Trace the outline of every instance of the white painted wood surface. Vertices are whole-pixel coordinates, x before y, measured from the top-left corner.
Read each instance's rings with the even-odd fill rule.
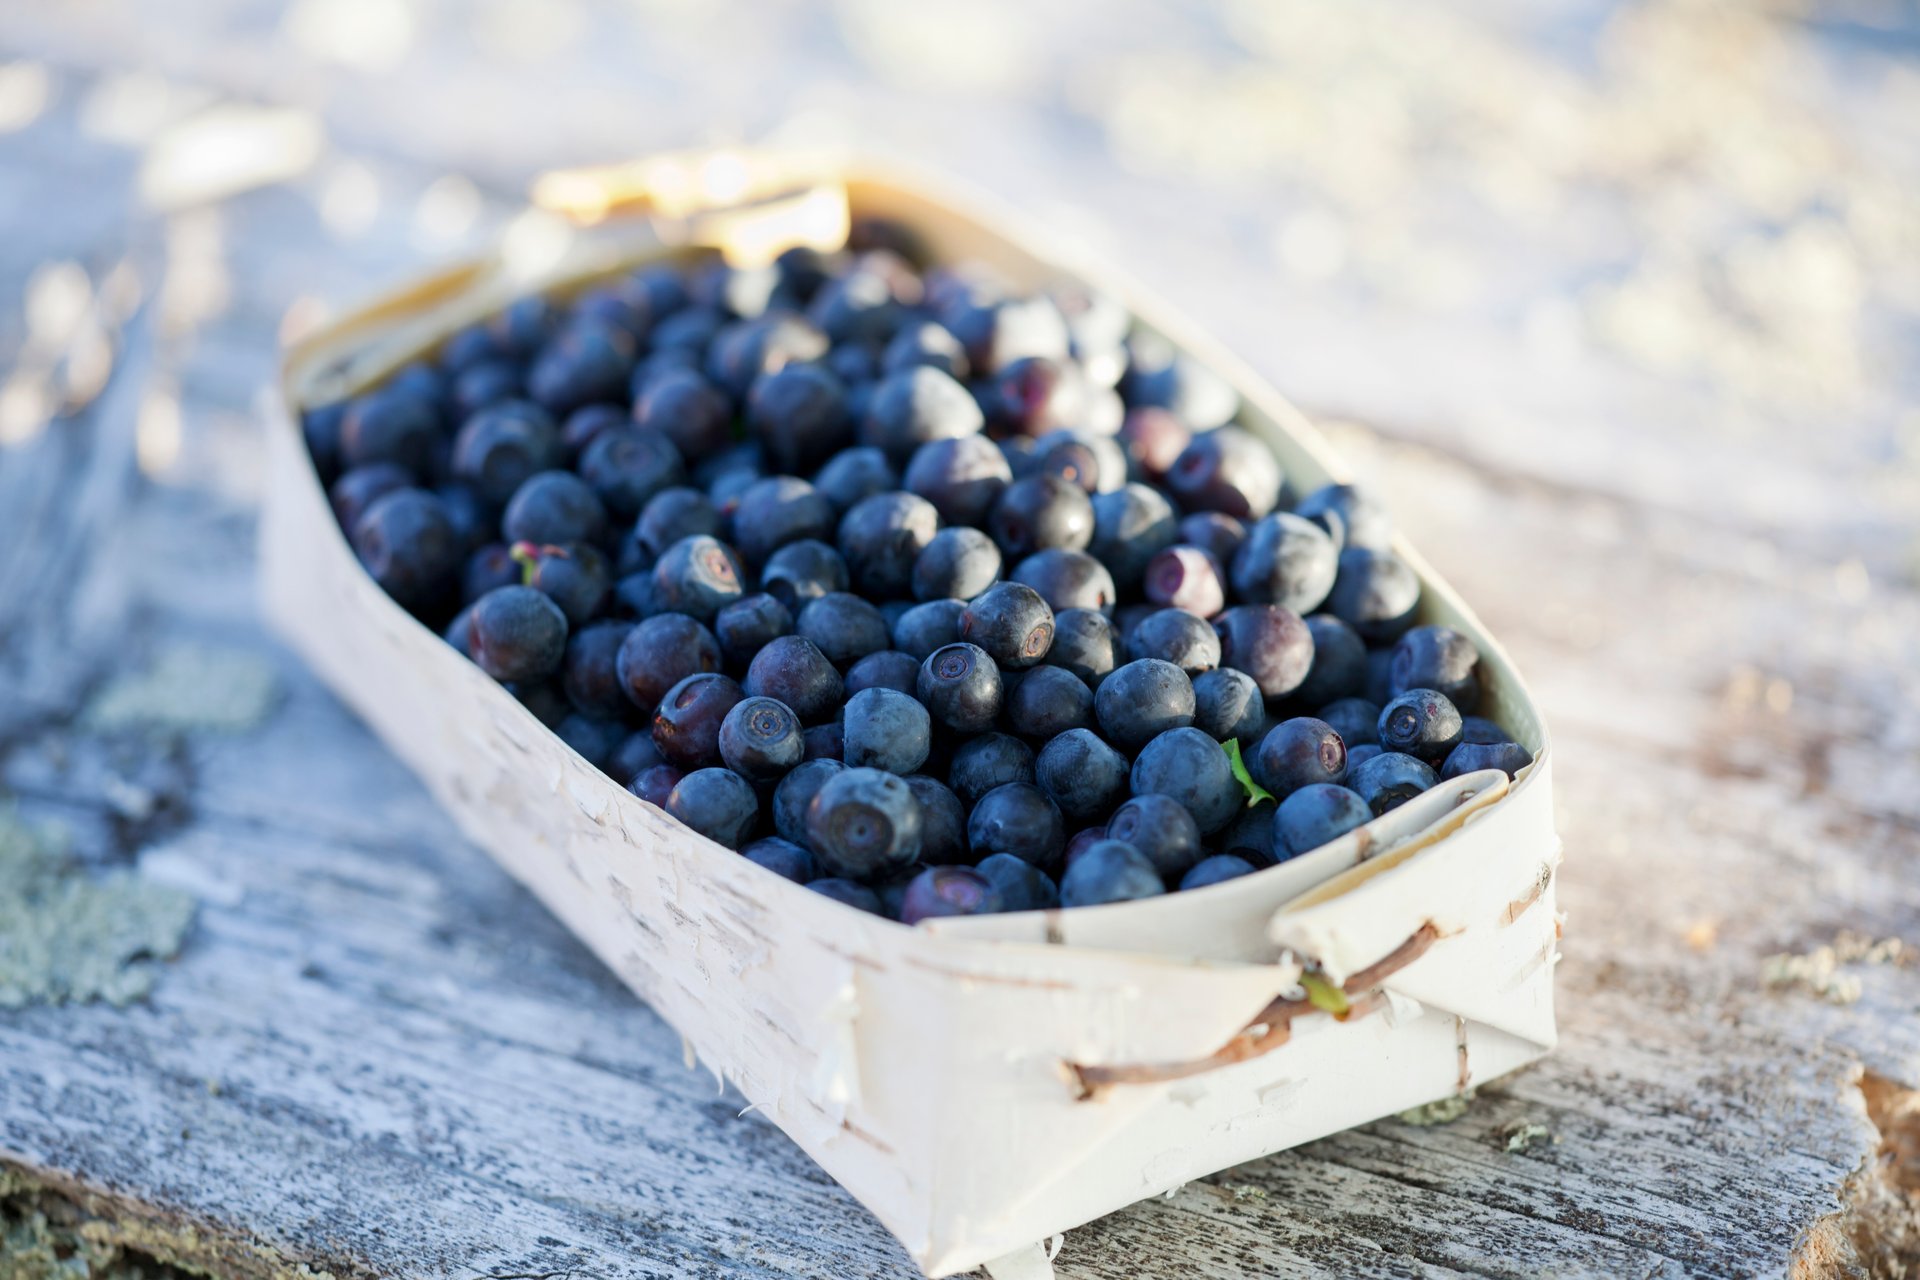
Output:
[[[28,445],[0,450],[0,778],[28,815],[67,822],[90,865],[131,865],[200,897],[197,924],[146,1005],[0,1012],[0,1145],[6,1159],[144,1251],[229,1274],[699,1276],[908,1276],[907,1257],[784,1138],[684,1065],[679,1042],[483,856],[256,623],[248,583],[258,460],[255,407],[283,321],[304,296],[343,301],[410,271],[466,198],[441,167],[469,166],[482,229],[540,166],[684,140],[686,110],[755,130],[822,99],[797,66],[840,58],[817,41],[663,26],[641,59],[651,68],[724,43],[753,71],[741,79],[648,81],[585,49],[612,17],[587,10],[576,90],[541,94],[462,47],[437,7],[419,7],[409,69],[446,75],[442,111],[421,110],[407,83],[325,68],[269,10],[185,4],[167,15],[31,6],[0,11],[0,48],[47,71],[46,106],[0,142],[0,299],[18,298],[41,263],[75,262],[96,291],[124,260],[146,303],[123,324],[104,307],[119,357],[103,395]],[[1071,1234],[1056,1264],[1062,1276],[1838,1274],[1902,1229],[1899,1170],[1880,1167],[1878,1116],[1898,1146],[1903,1090],[1920,1084],[1920,969],[1895,963],[1843,966],[1862,994],[1846,1006],[1765,982],[1767,956],[1828,944],[1841,929],[1920,942],[1920,804],[1910,710],[1920,699],[1920,602],[1909,568],[1920,470],[1897,429],[1914,362],[1868,361],[1854,385],[1800,400],[1702,357],[1661,369],[1605,345],[1550,340],[1579,265],[1554,233],[1470,234],[1452,244],[1502,288],[1544,274],[1522,315],[1494,288],[1450,312],[1423,311],[1360,281],[1289,274],[1269,249],[1309,200],[1294,185],[1201,181],[1157,152],[1121,171],[1089,146],[1080,107],[1014,95],[944,125],[979,86],[908,88],[877,74],[844,92],[886,137],[926,139],[962,174],[1069,217],[1319,414],[1359,416],[1335,441],[1385,488],[1409,533],[1513,650],[1555,723],[1569,929],[1560,976],[1561,1048],[1440,1127],[1385,1121],[1215,1176]],[[142,207],[138,172],[170,98],[106,127],[123,72],[150,62],[182,90],[311,110],[325,145],[295,181],[168,213]],[[79,716],[103,681],[184,642],[272,663],[283,698],[267,723],[243,733],[96,734]],[[1801,162],[1811,189],[1849,190],[1911,172],[1888,89],[1862,72],[1852,110],[1808,122],[1818,138],[1860,137],[1884,173],[1844,149]],[[1895,276],[1855,249],[1865,280],[1855,342],[1899,355]],[[1516,70],[1561,64],[1513,31],[1433,17],[1467,61],[1504,41]],[[1047,16],[1032,37],[1092,99],[1114,59],[1070,50],[1068,18]],[[1130,11],[1141,74],[1185,46],[1173,19]],[[1600,204],[1629,221],[1662,198],[1624,179]],[[0,333],[10,371],[27,365],[24,310],[8,303]],[[1790,85],[1757,73],[1746,104],[1762,119]],[[1626,102],[1655,66],[1632,84],[1612,65],[1595,74]],[[1766,39],[1812,41],[1789,22]],[[1508,1149],[1534,1123],[1550,1136]]]

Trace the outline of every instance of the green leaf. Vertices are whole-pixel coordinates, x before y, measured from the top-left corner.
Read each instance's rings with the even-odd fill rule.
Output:
[[[1348,1012],[1349,1005],[1343,990],[1329,982],[1318,973],[1303,973],[1300,980],[1307,993],[1308,1000],[1315,1007],[1339,1018]]]
[[[510,550],[510,557],[521,566],[521,585],[532,585],[539,565],[538,550],[532,543],[523,541],[513,545]]]
[[[1253,779],[1244,761],[1238,740],[1230,737],[1221,746],[1229,760],[1233,774],[1247,792],[1249,808],[1263,800],[1274,800],[1274,795]]]

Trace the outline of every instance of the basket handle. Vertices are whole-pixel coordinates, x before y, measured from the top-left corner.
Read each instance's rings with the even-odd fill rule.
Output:
[[[1204,1057],[1177,1062],[1091,1065],[1071,1062],[1064,1064],[1079,1086],[1079,1100],[1095,1100],[1114,1085],[1157,1084],[1180,1080],[1259,1057],[1288,1043],[1293,1018],[1325,1010],[1308,996],[1275,998],[1218,1050]],[[1350,998],[1345,1011],[1332,1014],[1338,1021],[1348,1021],[1368,1015],[1385,1002],[1378,989],[1385,980],[1423,955],[1443,935],[1429,920],[1379,961],[1351,975],[1339,989]]]

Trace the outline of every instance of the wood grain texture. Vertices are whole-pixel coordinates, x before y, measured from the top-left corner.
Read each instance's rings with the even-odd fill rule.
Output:
[[[548,94],[455,39],[451,15],[422,4],[408,72],[444,85],[444,111],[416,111],[404,77],[358,79],[304,50],[269,6],[181,4],[159,31],[136,12],[0,11],[0,51],[51,69],[49,105],[29,126],[0,136],[0,297],[19,297],[36,266],[70,260],[96,285],[130,259],[145,305],[114,320],[116,371],[99,397],[27,445],[0,449],[0,784],[32,816],[65,821],[93,866],[132,865],[201,899],[196,929],[147,1004],[0,1013],[0,1149],[5,1162],[167,1261],[240,1275],[908,1276],[906,1256],[777,1132],[684,1063],[680,1042],[450,825],[356,722],[260,632],[248,590],[258,447],[251,408],[289,309],[350,299],[499,224],[535,168],[684,141],[695,114],[753,133],[829,94],[817,77],[857,71],[839,102],[900,143],[933,145],[947,166],[1084,227],[1317,412],[1348,417],[1335,441],[1385,491],[1412,537],[1506,642],[1555,724],[1567,909],[1560,1050],[1438,1127],[1388,1120],[1204,1180],[1070,1234],[1057,1265],[1069,1277],[1731,1275],[1830,1274],[1861,1266],[1842,1192],[1881,1218],[1911,1206],[1859,1192],[1881,1143],[1858,1082],[1920,1086],[1920,968],[1856,965],[1861,999],[1843,1006],[1763,983],[1765,957],[1827,943],[1843,928],[1920,943],[1920,744],[1899,708],[1920,704],[1920,603],[1911,568],[1920,471],[1895,428],[1915,365],[1870,361],[1855,383],[1807,401],[1704,358],[1662,369],[1601,342],[1539,351],[1559,304],[1587,308],[1573,231],[1512,236],[1482,222],[1448,238],[1491,282],[1451,312],[1409,303],[1373,279],[1290,275],[1273,237],[1344,179],[1304,151],[1269,156],[1251,184],[1195,174],[1159,152],[1112,164],[1106,91],[1117,66],[1177,73],[1246,55],[1258,32],[1208,46],[1165,12],[1128,9],[1139,45],[1071,54],[1072,7],[1038,20],[1032,38],[1074,101],[976,85],[916,91],[886,74],[870,33],[770,26],[727,45],[741,72],[709,83],[675,71],[726,36],[699,23],[654,29],[636,69],[592,47],[625,48],[624,18],[583,8],[575,83]],[[329,142],[307,174],[202,207],[156,214],[138,200],[145,150],[100,125],[119,74],[145,62],[181,91],[311,110]],[[184,642],[271,662],[284,695],[270,721],[242,734],[93,732],[81,716],[102,683]],[[1880,173],[1845,148],[1807,163],[1813,190],[1909,172],[1892,105],[1862,73],[1851,106],[1808,127],[1876,151]],[[1551,78],[1569,75],[1545,20],[1539,30],[1447,29],[1456,54]],[[1585,216],[1629,227],[1673,192],[1616,172]],[[22,309],[0,314],[0,364],[39,368]],[[472,226],[443,235],[462,189],[433,185],[451,165],[479,175]],[[1787,23],[1761,29],[1814,59],[1867,57]],[[1861,308],[1861,343],[1898,307],[1875,293]],[[1627,100],[1632,84],[1604,65],[1594,95]],[[1773,104],[1782,85],[1708,83]],[[1632,237],[1609,231],[1617,268],[1634,270]],[[953,94],[982,104],[965,129],[951,122]],[[362,177],[377,193],[366,219],[349,215]],[[1350,264],[1372,232],[1346,227]],[[1411,161],[1398,180],[1441,181]],[[1550,1135],[1510,1151],[1527,1124]]]

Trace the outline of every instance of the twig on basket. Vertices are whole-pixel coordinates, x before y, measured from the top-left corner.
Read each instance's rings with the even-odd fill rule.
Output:
[[[1293,1018],[1327,1010],[1309,994],[1300,998],[1277,998],[1267,1006],[1225,1045],[1205,1057],[1182,1062],[1123,1064],[1064,1064],[1078,1083],[1080,1100],[1095,1100],[1114,1085],[1164,1083],[1186,1078],[1255,1058],[1284,1045],[1289,1040]],[[1330,1015],[1343,1022],[1363,1017],[1385,1004],[1375,990],[1390,976],[1419,958],[1442,934],[1430,920],[1380,960],[1350,976],[1337,990],[1348,997],[1344,1011]]]

